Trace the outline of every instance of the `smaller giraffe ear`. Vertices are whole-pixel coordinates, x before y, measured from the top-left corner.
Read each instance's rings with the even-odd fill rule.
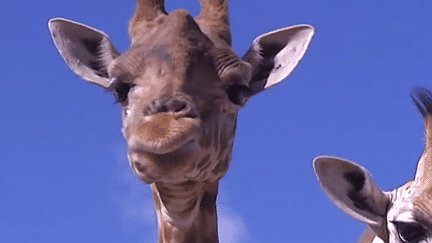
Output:
[[[247,62],[252,66],[252,77],[249,86],[251,88],[253,95],[276,84],[279,83],[288,77],[297,65],[304,55],[309,45],[314,34],[314,28],[309,25],[298,25],[276,30],[262,35],[258,37],[253,41],[253,45],[243,57],[242,59]]]
[[[371,178],[369,172],[362,167],[349,161],[337,158],[325,156],[321,156],[314,159],[313,166],[317,177],[325,193],[338,208],[355,219],[368,224],[377,234],[381,234],[386,225],[385,217],[389,201],[389,197],[377,187]]]
[[[106,34],[96,29],[73,21],[60,18],[54,18],[49,21],[48,25],[54,43],[60,54],[72,71],[85,80],[108,89],[110,82],[107,70],[109,65],[119,54],[114,47]]]

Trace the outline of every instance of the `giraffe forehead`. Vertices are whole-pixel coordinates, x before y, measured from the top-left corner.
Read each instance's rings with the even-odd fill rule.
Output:
[[[135,78],[142,76],[148,75],[156,77],[162,74],[167,76],[172,75],[182,76],[183,79],[187,76],[194,66],[205,64],[205,72],[216,72],[213,59],[214,45],[206,35],[200,31],[198,26],[192,18],[184,18],[182,22],[193,22],[191,23],[176,23],[154,27],[158,31],[150,30],[143,30],[143,36],[139,41],[135,41],[129,49],[115,60],[109,69],[110,76],[115,77],[129,76]],[[171,18],[175,20],[179,18]]]
[[[177,10],[167,15],[165,15],[154,21],[149,23],[146,22],[140,25],[135,26],[135,32],[139,33],[138,36],[132,36],[132,50],[136,49],[135,46],[146,46],[148,51],[159,48],[157,46],[162,46],[174,55],[173,51],[181,53],[181,52],[186,53],[190,51],[190,49],[197,49],[197,47],[208,47],[213,45],[212,43],[205,33],[202,32],[199,26],[191,16],[184,10]]]
[[[191,33],[201,32],[199,27],[197,23],[189,13],[185,10],[176,10],[166,15],[160,15],[155,19],[151,21],[140,21],[130,26],[130,36],[132,41],[132,45],[134,45],[149,41],[155,41],[155,38],[161,38],[168,37],[165,39],[171,38],[174,36],[185,36]]]
[[[250,79],[250,66],[244,63],[232,49],[229,45],[225,43],[211,34],[205,25],[202,30],[199,24],[184,10],[176,10],[169,14],[161,17],[150,23],[139,24],[134,27],[131,47],[113,62],[109,69],[109,73],[111,77],[129,76],[129,79],[146,76],[151,78],[158,77],[159,74],[165,74],[166,77],[183,80],[197,72],[201,73],[205,73],[206,77],[200,77],[198,78],[213,81],[223,81],[208,83],[212,88],[216,84],[217,88],[223,83],[230,85],[237,82],[243,83]],[[202,88],[208,85],[201,85]]]
[[[129,76],[136,78],[142,75],[149,70],[157,76],[163,73],[169,72],[170,70],[184,73],[189,64],[187,54],[187,50],[178,48],[176,51],[174,47],[164,43],[159,44],[151,46],[144,44],[133,47],[116,59],[110,70],[110,75],[118,77]]]

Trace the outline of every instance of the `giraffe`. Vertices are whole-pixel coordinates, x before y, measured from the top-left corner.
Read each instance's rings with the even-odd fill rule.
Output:
[[[55,45],[66,63],[72,71],[83,79],[113,93],[122,109],[122,132],[127,145],[129,163],[134,173],[143,181],[150,186],[154,200],[158,224],[159,242],[166,243],[218,242],[216,202],[219,181],[227,172],[231,157],[238,112],[249,98],[284,80],[293,70],[305,54],[314,33],[313,27],[305,24],[280,29],[258,36],[242,59],[232,50],[228,14],[228,4],[226,0],[200,0],[201,12],[195,19],[184,10],[177,10],[167,13],[164,6],[164,0],[137,0],[135,12],[129,25],[130,48],[121,54],[117,51],[106,34],[92,27],[62,18],[51,19],[48,25]]]
[[[389,243],[428,243],[432,242],[432,129],[432,93],[425,88],[417,87],[413,91],[411,96],[423,117],[425,126],[425,148],[418,162],[414,179],[408,182],[400,187],[388,192],[381,191],[373,181],[368,171],[364,168],[350,161],[338,158],[326,156],[321,156],[314,159],[313,166],[317,177],[323,189],[332,202],[344,212],[355,219],[367,224],[369,227],[359,242],[364,243]]]

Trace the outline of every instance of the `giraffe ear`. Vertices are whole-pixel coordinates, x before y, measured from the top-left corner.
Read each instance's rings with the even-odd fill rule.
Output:
[[[254,40],[252,46],[244,56],[242,59],[250,64],[252,68],[252,77],[249,85],[253,94],[255,94],[280,82],[287,78],[297,65],[304,55],[308,47],[314,33],[314,28],[309,25],[298,25],[280,29],[261,35]]]
[[[349,161],[337,158],[324,156],[321,156],[314,159],[313,166],[317,177],[324,191],[334,204],[345,213],[356,219],[369,225],[375,231],[381,231],[386,224],[385,217],[389,201],[389,197],[377,187],[371,178],[369,172],[362,167]],[[375,232],[379,234],[383,232]]]
[[[96,29],[82,24],[61,18],[54,18],[49,21],[48,25],[54,43],[63,59],[73,72],[85,80],[108,89],[110,82],[107,71],[108,66],[119,54],[114,47],[106,34]]]

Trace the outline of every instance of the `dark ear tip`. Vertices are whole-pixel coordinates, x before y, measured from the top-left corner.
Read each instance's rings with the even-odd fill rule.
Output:
[[[412,89],[412,95],[417,96],[430,96],[430,91],[427,89],[421,86],[417,86]]]
[[[427,89],[423,87],[414,87],[411,93],[411,97],[415,103],[422,116],[425,117],[428,115],[432,115],[432,96],[431,92]]]

